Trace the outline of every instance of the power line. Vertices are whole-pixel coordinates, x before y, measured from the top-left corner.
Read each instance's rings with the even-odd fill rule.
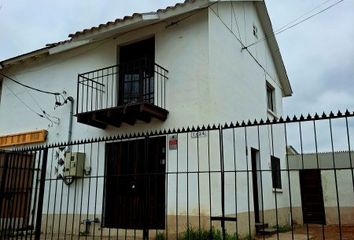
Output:
[[[301,21],[294,24],[284,29],[277,32],[277,34],[279,34],[298,25],[318,15],[324,12],[338,4],[344,1],[345,0],[341,0],[337,2],[335,2],[335,3],[320,11],[302,20]]]
[[[46,118],[49,122],[50,120],[50,126],[53,126],[55,124],[59,124],[60,120],[58,117],[48,114],[40,105],[36,99],[34,98],[30,92],[26,90],[27,94],[31,97],[34,102],[41,111],[45,119]]]
[[[304,14],[292,21],[288,23],[279,29],[275,31],[274,31],[269,35],[264,37],[249,45],[244,47],[243,49],[245,49],[251,46],[253,46],[265,40],[266,40],[275,35],[277,35],[298,25],[320,14],[328,10],[338,4],[344,1],[345,0],[340,0],[332,4],[318,12],[315,13],[309,16],[298,22],[295,22],[300,19],[304,16],[313,11],[324,4],[330,1],[331,0],[327,0],[316,7],[310,11]],[[293,24],[290,23],[295,23]]]
[[[238,41],[243,49],[244,49],[248,52],[251,57],[256,63],[265,73],[266,74],[276,83],[277,83],[270,74],[267,70],[258,60],[249,50],[250,49],[246,48],[244,44],[238,37],[220,17],[214,10],[213,8],[210,8],[214,14],[220,21],[229,31]],[[280,86],[279,86],[280,88],[282,87]]]
[[[204,7],[199,9],[195,12],[187,16],[182,18],[175,21],[170,22],[169,24],[165,26],[166,29],[172,26],[176,25],[181,22],[188,19],[189,18],[197,14],[205,9],[210,7],[218,2],[218,1],[211,3]]]
[[[44,115],[41,114],[37,112],[22,100],[9,86],[6,86],[8,85],[4,83],[4,85],[18,100],[29,110],[33,113],[42,118],[44,118]]]
[[[0,75],[20,85],[26,88],[36,91],[46,94],[48,94],[56,96],[62,95],[61,94],[57,92],[53,92],[40,89],[21,83],[18,81],[0,72]]]
[[[38,105],[42,112],[42,114],[37,112],[37,111],[32,108],[23,100],[8,86],[4,82],[4,85],[19,101],[30,111],[39,117],[45,119],[49,121],[51,123],[47,126],[50,127],[51,127],[55,124],[59,124],[60,120],[58,117],[53,116],[49,114]]]
[[[308,11],[300,16],[284,25],[280,28],[275,31],[275,32],[280,31],[290,25],[296,22],[307,15],[311,13],[315,10],[327,3],[331,1],[334,1],[332,0],[327,0],[323,2],[313,8],[309,11]]]

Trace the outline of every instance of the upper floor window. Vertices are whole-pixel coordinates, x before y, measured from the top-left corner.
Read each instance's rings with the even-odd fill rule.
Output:
[[[267,83],[266,87],[267,95],[267,106],[268,110],[269,110],[274,113],[276,112],[275,101],[275,90],[273,86],[268,83]]]
[[[258,40],[258,29],[256,25],[253,25],[253,34]]]

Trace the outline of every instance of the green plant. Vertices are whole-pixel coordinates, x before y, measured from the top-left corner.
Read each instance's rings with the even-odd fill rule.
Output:
[[[213,227],[211,230],[201,229],[194,229],[190,227],[187,227],[186,231],[181,234],[181,238],[179,239],[186,240],[211,240],[209,239],[216,240],[222,240],[222,232],[219,230],[215,230]],[[235,233],[236,234],[232,234],[226,233],[225,238],[225,240],[238,240],[240,239],[238,235]]]
[[[161,232],[157,232],[155,238],[155,240],[165,240],[165,234]]]
[[[247,235],[242,239],[245,240],[253,240],[253,237],[251,235]]]
[[[292,230],[291,226],[287,225],[281,225],[277,227],[276,225],[272,227],[279,230],[278,231],[279,233],[283,233],[288,232]]]

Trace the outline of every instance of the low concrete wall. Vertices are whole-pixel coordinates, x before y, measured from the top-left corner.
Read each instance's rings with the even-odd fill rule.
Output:
[[[353,225],[354,223],[354,207],[341,207],[339,213],[340,211],[340,221],[341,225]],[[339,225],[338,208],[336,207],[325,207],[326,226],[327,225]],[[292,209],[292,218],[295,224],[303,225],[302,207],[295,207],[293,208]]]
[[[66,235],[72,235],[79,236],[85,232],[85,225],[80,223],[87,219],[93,220],[96,216],[92,215],[64,214],[51,214],[47,215],[43,215],[42,224],[42,236],[50,239],[52,235],[59,237]],[[201,216],[172,215],[168,215],[166,222],[167,230],[152,230],[149,232],[150,236],[154,236],[158,232],[166,234],[172,238],[176,237],[176,233],[181,234],[186,231],[188,224],[190,228],[195,230],[202,229],[209,230],[211,225],[216,230],[221,230],[221,221],[214,221],[210,222],[210,216],[205,215]],[[254,213],[243,212],[237,214],[237,222],[232,221],[226,222],[226,231],[230,234],[239,233],[237,234],[244,237],[250,234],[255,235],[255,230]],[[98,223],[92,223],[89,230],[88,236],[102,237],[119,236],[130,238],[135,238],[139,239],[142,235],[142,230],[130,230],[101,228],[101,222]],[[289,208],[282,208],[277,211],[279,225],[286,225],[289,221]],[[264,213],[264,221],[271,226],[276,225],[276,210],[266,210]],[[235,215],[226,215],[229,217],[235,217]]]
[[[93,220],[97,216],[91,215],[85,215],[61,214],[51,214],[47,215],[43,215],[42,226],[42,236],[50,239],[52,235],[60,238],[71,235],[78,236],[85,231],[85,225],[80,223],[87,219]],[[166,219],[167,230],[152,230],[148,233],[153,238],[157,233],[166,234],[173,239],[177,233],[181,234],[186,231],[188,224],[193,230],[203,229],[208,230],[211,224],[215,230],[221,230],[221,221],[216,221],[210,222],[210,216],[203,215],[203,216],[168,215]],[[239,236],[244,237],[250,234],[255,235],[254,212],[243,212],[237,214],[237,221],[226,222],[226,233],[233,234],[237,232]],[[86,236],[101,238],[118,236],[130,239],[134,238],[138,239],[142,238],[142,230],[130,230],[101,228],[101,222],[91,224],[88,235]],[[281,208],[276,211],[274,209],[270,210],[265,210],[261,216],[261,221],[263,221],[271,226],[276,226],[278,220],[278,226],[290,225],[290,208]],[[341,224],[354,224],[354,207],[344,207],[340,208],[341,220]],[[336,207],[325,207],[327,224],[339,224],[338,219],[338,211]],[[301,207],[295,207],[291,209],[294,224],[299,225],[303,225],[302,212]],[[235,215],[226,215],[229,217],[235,217]]]

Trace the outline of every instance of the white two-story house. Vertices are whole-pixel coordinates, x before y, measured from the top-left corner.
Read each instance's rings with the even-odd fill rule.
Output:
[[[165,129],[174,129],[255,119],[277,118],[282,115],[282,99],[293,94],[264,1],[235,1],[187,0],[180,4],[153,12],[138,13],[71,34],[68,39],[25,54],[1,61],[0,76],[0,146],[6,149],[25,147],[29,144],[47,144]],[[101,147],[97,164],[86,165],[92,173],[109,174],[107,170],[111,164],[125,160],[139,164],[138,156],[133,157],[127,153],[128,143],[107,143]],[[161,137],[151,143],[150,148],[160,150],[169,165],[163,172],[176,171],[174,163],[185,153],[192,150],[185,149],[185,142],[194,141],[196,136],[178,136],[178,155],[174,147],[168,146],[171,137]],[[262,155],[266,166],[270,161],[270,156],[276,156],[282,166],[285,154],[285,142],[281,139],[274,146],[256,150],[256,140],[250,139],[246,148],[253,152],[247,156],[251,165],[251,156]],[[163,196],[161,215],[173,218],[177,215],[183,215],[185,211],[176,211],[176,194],[167,192],[175,192],[176,177],[170,175],[166,190],[161,190]],[[98,191],[97,205],[105,204],[105,209],[98,211],[97,215],[115,211],[106,194],[115,190],[102,182],[93,183]],[[49,225],[50,231],[60,232],[54,219],[57,212],[52,209],[57,199],[49,199],[54,187],[45,192],[44,210],[47,214],[45,218],[53,220],[53,224]],[[134,225],[132,220],[124,225],[120,219],[106,217],[101,227],[140,228],[139,222]],[[240,227],[243,217],[248,222],[241,212],[247,212],[247,207],[240,202],[238,212],[225,208],[226,215],[239,215]],[[208,216],[208,211],[203,212],[203,203],[199,204],[201,211],[193,212],[193,200],[189,201],[189,215]],[[136,152],[144,153],[146,147],[136,139],[129,142]],[[287,219],[285,196],[279,196],[278,207],[284,207],[283,218]],[[255,203],[251,192],[251,211],[259,212],[259,206],[253,210]],[[260,222],[259,213],[251,218],[252,223]],[[78,219],[71,222],[79,232],[80,224]],[[55,161],[49,160],[48,169],[56,167]],[[164,222],[150,227],[165,229]],[[81,199],[91,198],[84,190]],[[185,227],[184,219],[180,218],[181,229]],[[74,191],[71,186],[65,186],[67,192]],[[270,183],[269,194],[275,194]],[[226,145],[232,139],[225,136]],[[265,209],[271,210],[272,206],[263,205]],[[89,205],[87,214],[93,214]],[[73,146],[71,151],[81,152]],[[75,209],[68,214],[76,215]],[[38,89],[50,92],[45,94]],[[260,133],[267,137],[268,132]],[[29,89],[27,85],[38,90]]]

